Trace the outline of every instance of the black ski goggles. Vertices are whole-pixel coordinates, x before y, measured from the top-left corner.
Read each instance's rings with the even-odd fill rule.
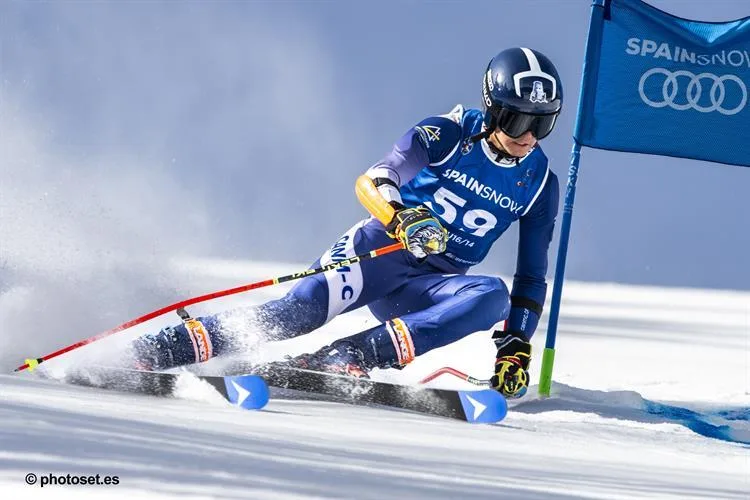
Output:
[[[538,141],[550,134],[555,125],[558,113],[543,115],[536,115],[521,113],[505,108],[500,108],[499,112],[495,113],[496,127],[507,135],[512,138],[518,138],[528,131],[532,133]]]

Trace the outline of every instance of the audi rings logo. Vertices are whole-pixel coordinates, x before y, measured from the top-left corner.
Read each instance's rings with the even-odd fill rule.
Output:
[[[644,103],[655,108],[661,108],[666,106],[679,111],[691,109],[704,113],[715,111],[725,115],[733,115],[739,113],[746,105],[748,98],[748,90],[745,84],[738,76],[730,74],[719,76],[709,73],[694,74],[686,70],[671,71],[661,68],[652,68],[643,74],[639,82],[639,94]],[[656,79],[663,78],[661,89],[661,95],[653,99],[646,95],[646,82],[652,77]],[[677,95],[684,89],[682,96]]]

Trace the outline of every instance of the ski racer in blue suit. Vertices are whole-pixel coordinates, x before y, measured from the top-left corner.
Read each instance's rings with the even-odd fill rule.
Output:
[[[251,310],[235,310],[185,321],[181,324],[138,339],[134,344],[138,366],[157,369],[204,361],[216,355],[237,351],[249,317],[274,341],[312,332],[339,314],[367,305],[381,324],[332,343],[319,351],[289,360],[294,366],[364,377],[371,368],[401,367],[430,350],[450,344],[474,332],[488,330],[504,322],[492,335],[498,350],[491,384],[507,397],[521,397],[528,388],[531,347],[529,341],[537,326],[545,300],[548,253],[559,202],[559,183],[538,143],[552,131],[563,103],[562,86],[556,68],[542,53],[526,48],[513,48],[501,52],[489,62],[482,83],[483,111],[456,106],[450,113],[423,119],[398,140],[390,153],[371,167],[356,181],[356,195],[372,216],[354,225],[310,267],[318,267],[374,250],[400,240],[407,249],[302,279],[288,294]],[[511,292],[498,277],[466,274],[470,268],[483,260],[494,242],[516,221],[520,226],[516,271]]]

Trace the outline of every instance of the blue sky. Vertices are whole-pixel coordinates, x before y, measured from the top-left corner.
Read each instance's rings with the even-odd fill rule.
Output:
[[[364,213],[352,192],[355,178],[384,154],[404,131],[425,116],[447,112],[458,102],[476,108],[480,103],[480,80],[489,58],[506,46],[530,46],[554,60],[565,83],[567,102],[557,129],[542,145],[559,177],[566,179],[590,2],[585,0],[442,2],[386,2],[1,2],[0,7],[0,130],[2,250],[5,260],[48,270],[92,261],[183,253],[264,260],[311,261]],[[750,289],[749,169],[694,161],[584,149],[566,274],[572,279],[718,288]],[[671,0],[651,3],[676,15],[704,20],[728,20],[750,15],[750,6],[743,0]],[[501,240],[479,271],[512,274],[515,263],[515,230]]]

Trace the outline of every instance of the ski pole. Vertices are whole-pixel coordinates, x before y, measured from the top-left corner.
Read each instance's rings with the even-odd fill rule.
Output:
[[[26,359],[24,364],[15,369],[14,372],[19,372],[27,369],[31,371],[43,362],[99,340],[118,332],[137,325],[167,313],[198,303],[255,289],[286,282],[322,273],[355,264],[365,260],[384,255],[404,248],[403,243],[395,243],[366,253],[313,269],[303,271],[284,276],[195,297],[159,309],[137,318],[124,323],[116,327],[66,347],[42,357]]]
[[[443,367],[430,374],[419,382],[421,384],[427,383],[435,379],[444,374],[449,374],[475,385],[485,387],[490,385],[490,381],[487,379],[478,379],[451,367]]]

